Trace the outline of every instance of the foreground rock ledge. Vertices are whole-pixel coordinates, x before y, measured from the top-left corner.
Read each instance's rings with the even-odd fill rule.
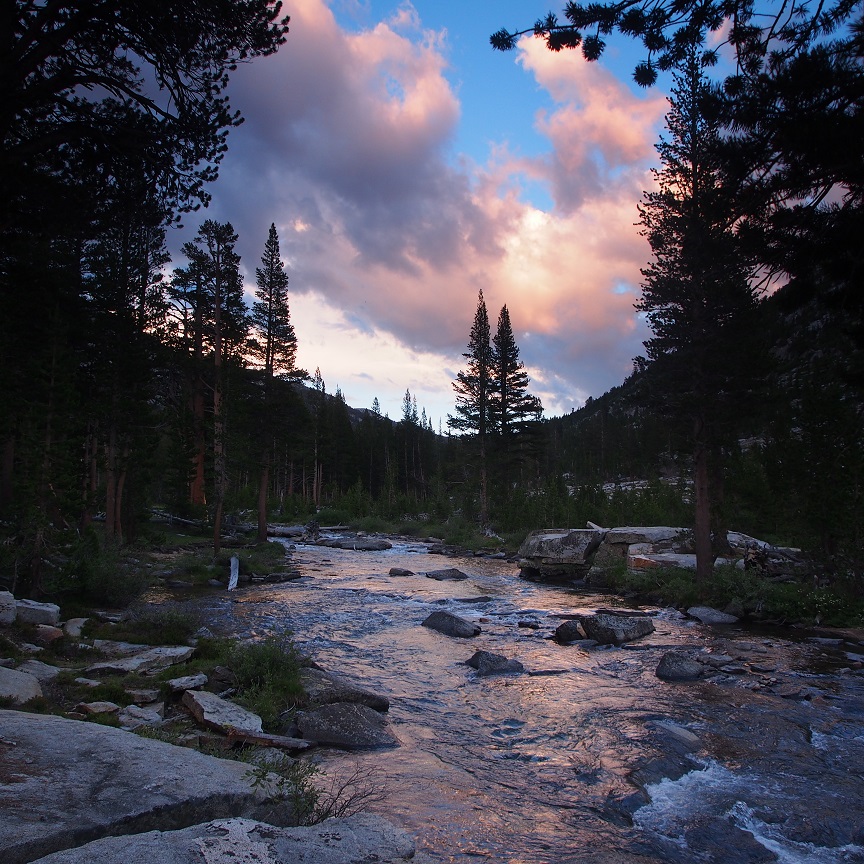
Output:
[[[182,828],[215,819],[236,816],[273,820],[281,814],[250,786],[246,764],[210,757],[196,751],[137,736],[130,732],[55,716],[0,710],[0,843],[3,864],[24,864],[55,851],[74,848],[101,837]]]
[[[305,828],[277,828],[271,825],[239,818],[214,821],[180,830],[164,832],[154,831],[122,838],[110,837],[92,842],[82,847],[52,854],[37,860],[43,864],[194,864],[294,864],[301,861],[317,864],[397,864],[414,858],[415,848],[412,839],[379,816],[361,814],[349,818],[329,820],[321,825]]]

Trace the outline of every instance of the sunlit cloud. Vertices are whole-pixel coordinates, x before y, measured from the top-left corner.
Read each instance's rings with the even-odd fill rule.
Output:
[[[484,165],[453,154],[462,107],[448,80],[447,33],[428,31],[410,4],[402,4],[389,19],[357,32],[344,31],[322,0],[295,0],[289,42],[277,55],[240,68],[232,84],[232,100],[248,119],[232,136],[208,217],[231,221],[238,232],[247,281],[251,286],[270,223],[276,224],[289,273],[293,320],[300,340],[299,363],[312,371],[319,365],[331,392],[338,383],[350,404],[367,407],[375,396],[394,413],[407,386],[434,418],[452,411],[452,375],[460,369],[479,290],[483,289],[493,327],[500,307],[507,303],[525,362],[548,411],[559,414],[618,383],[629,373],[631,357],[640,352],[645,329],[632,310],[648,248],[638,233],[636,204],[651,178],[648,171],[666,100],[653,94],[635,95],[597,64],[587,64],[574,54],[550,54],[537,39],[521,42],[515,59],[554,100],[553,106],[528,118],[549,141],[548,153],[530,158],[501,141]],[[529,182],[547,188],[554,206],[544,211],[523,193]]]

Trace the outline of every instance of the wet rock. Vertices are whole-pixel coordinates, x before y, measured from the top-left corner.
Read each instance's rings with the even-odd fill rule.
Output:
[[[481,628],[477,625],[449,612],[443,611],[432,612],[422,623],[421,625],[450,636],[461,638],[471,638],[480,634]]]
[[[36,601],[25,599],[18,599],[16,603],[17,620],[23,623],[42,624],[54,626],[59,623],[60,613],[59,605],[49,603],[41,603]]]
[[[394,567],[389,569],[389,575],[392,577],[407,577],[416,575],[413,571],[402,568]]]
[[[308,667],[301,669],[300,680],[309,702],[313,706],[337,703],[348,703],[361,704],[380,712],[385,712],[389,710],[389,698],[353,685],[339,675]]]
[[[699,606],[688,608],[687,614],[704,624],[713,625],[723,625],[736,623],[739,619],[734,615],[725,613],[711,607]]]
[[[414,840],[381,817],[364,813],[345,818],[333,819],[312,827],[278,828],[272,825],[238,818],[224,819],[177,830],[160,832],[155,831],[123,837],[106,837],[79,848],[56,853],[39,860],[41,864],[164,864],[257,864],[292,864],[296,862],[314,862],[318,864],[361,864],[366,861],[390,864],[416,860]]]
[[[353,703],[333,703],[299,713],[297,719],[297,726],[303,738],[327,745],[348,749],[361,749],[398,746],[399,742],[380,713],[364,705]]]
[[[469,578],[465,573],[455,568],[447,568],[428,572],[424,574],[427,577],[439,581],[463,581]]]
[[[484,677],[497,674],[520,673],[525,671],[523,664],[519,660],[509,659],[504,656],[481,650],[476,652],[466,661],[467,665],[477,670],[479,676]]]
[[[566,644],[578,640],[584,639],[585,635],[580,627],[578,620],[567,620],[560,624],[556,629],[554,635],[555,640],[563,644]]]
[[[704,670],[704,666],[687,653],[676,651],[669,651],[662,656],[655,673],[658,678],[667,681],[689,681],[701,678]]]
[[[620,645],[634,640],[654,632],[655,628],[650,618],[644,617],[626,617],[615,615],[598,614],[590,616],[585,616],[579,620],[587,638],[596,640],[600,644]]]
[[[34,675],[0,666],[0,696],[11,700],[16,704],[23,704],[33,698],[43,696],[39,680]]]
[[[204,726],[226,734],[235,729],[257,732],[262,731],[262,721],[259,716],[239,706],[212,693],[201,691],[186,690],[183,695],[182,702],[190,711],[197,722]]]
[[[90,673],[123,674],[140,674],[144,672],[164,669],[187,660],[193,656],[195,649],[190,646],[159,646],[129,657],[101,662],[89,666],[86,671]]]
[[[748,831],[737,828],[726,819],[717,817],[687,829],[684,834],[687,848],[698,855],[701,860],[721,861],[725,864],[765,864],[779,860],[777,855],[764,846]]]
[[[5,591],[0,591],[0,626],[9,626],[15,621],[17,613],[17,608],[14,596],[11,592]]]
[[[675,740],[676,748],[679,752],[694,752],[700,750],[702,746],[701,739],[688,729],[672,721],[666,720],[659,720],[657,721],[652,721],[649,725],[663,733],[669,739]]]

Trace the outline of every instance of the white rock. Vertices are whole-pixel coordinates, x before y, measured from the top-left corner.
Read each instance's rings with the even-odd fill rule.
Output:
[[[35,697],[39,697],[43,695],[39,680],[33,675],[15,670],[0,667],[0,696],[10,698],[17,704],[22,704]]]
[[[86,618],[73,618],[66,621],[63,626],[63,629],[67,636],[74,639],[79,639],[84,625],[90,619]]]
[[[199,689],[208,683],[208,678],[206,674],[202,673],[185,676],[169,680],[167,684],[174,693],[178,693],[183,691]]]
[[[36,601],[25,599],[18,599],[16,603],[17,616],[18,620],[27,623],[52,625],[56,626],[59,622],[60,614],[60,609],[58,605],[50,603],[41,603]]]
[[[194,653],[194,648],[190,646],[159,646],[133,656],[96,663],[87,668],[88,673],[100,672],[121,674],[140,673],[148,671],[163,669],[190,659]]]
[[[134,705],[123,707],[118,713],[118,719],[123,729],[132,730],[144,725],[149,726],[157,726],[161,724],[163,719],[158,709],[154,708],[145,708]]]
[[[41,682],[48,682],[54,680],[59,674],[61,670],[58,668],[34,659],[28,659],[19,666],[17,671],[23,672],[34,676]]]
[[[0,626],[9,626],[15,621],[17,612],[16,602],[13,593],[6,591],[0,591]]]
[[[233,703],[207,691],[186,690],[182,698],[182,702],[191,712],[197,721],[203,725],[221,732],[227,733],[234,729],[253,732],[262,732],[262,721],[259,716]]]

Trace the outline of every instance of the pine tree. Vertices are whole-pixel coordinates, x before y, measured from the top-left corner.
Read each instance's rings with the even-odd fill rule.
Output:
[[[280,255],[279,242],[275,224],[271,224],[261,261],[262,266],[256,269],[257,282],[256,297],[250,317],[254,336],[249,342],[249,352],[263,369],[261,441],[257,541],[263,544],[267,539],[267,503],[270,481],[272,439],[275,431],[274,376],[290,376],[295,370],[297,339],[290,317],[288,298],[288,277]]]
[[[503,451],[507,451],[514,437],[527,428],[532,421],[538,420],[543,410],[539,397],[528,394],[527,389],[530,380],[519,357],[519,350],[513,333],[508,309],[505,304],[500,312],[492,345],[492,363],[490,405],[491,422],[495,433],[501,440]]]
[[[481,289],[469,338],[468,349],[463,355],[468,362],[466,369],[459,372],[453,386],[456,393],[456,415],[448,415],[448,427],[457,431],[474,434],[478,449],[480,480],[480,521],[485,525],[488,519],[487,472],[487,439],[490,427],[490,395],[492,375],[492,352],[488,314]]]
[[[646,314],[654,335],[645,344],[658,391],[655,397],[668,415],[690,421],[693,454],[697,580],[704,585],[713,570],[711,535],[712,501],[720,498],[720,488],[710,489],[711,463],[719,457],[723,418],[731,415],[733,394],[745,389],[759,370],[752,368],[747,350],[747,320],[757,300],[750,282],[751,270],[734,233],[734,191],[721,183],[718,159],[719,128],[706,109],[711,93],[694,49],[683,71],[677,74],[666,125],[670,136],[657,145],[663,169],[655,173],[659,188],[646,194],[640,207],[641,223],[655,258],[643,271],[642,297],[635,307]]]

